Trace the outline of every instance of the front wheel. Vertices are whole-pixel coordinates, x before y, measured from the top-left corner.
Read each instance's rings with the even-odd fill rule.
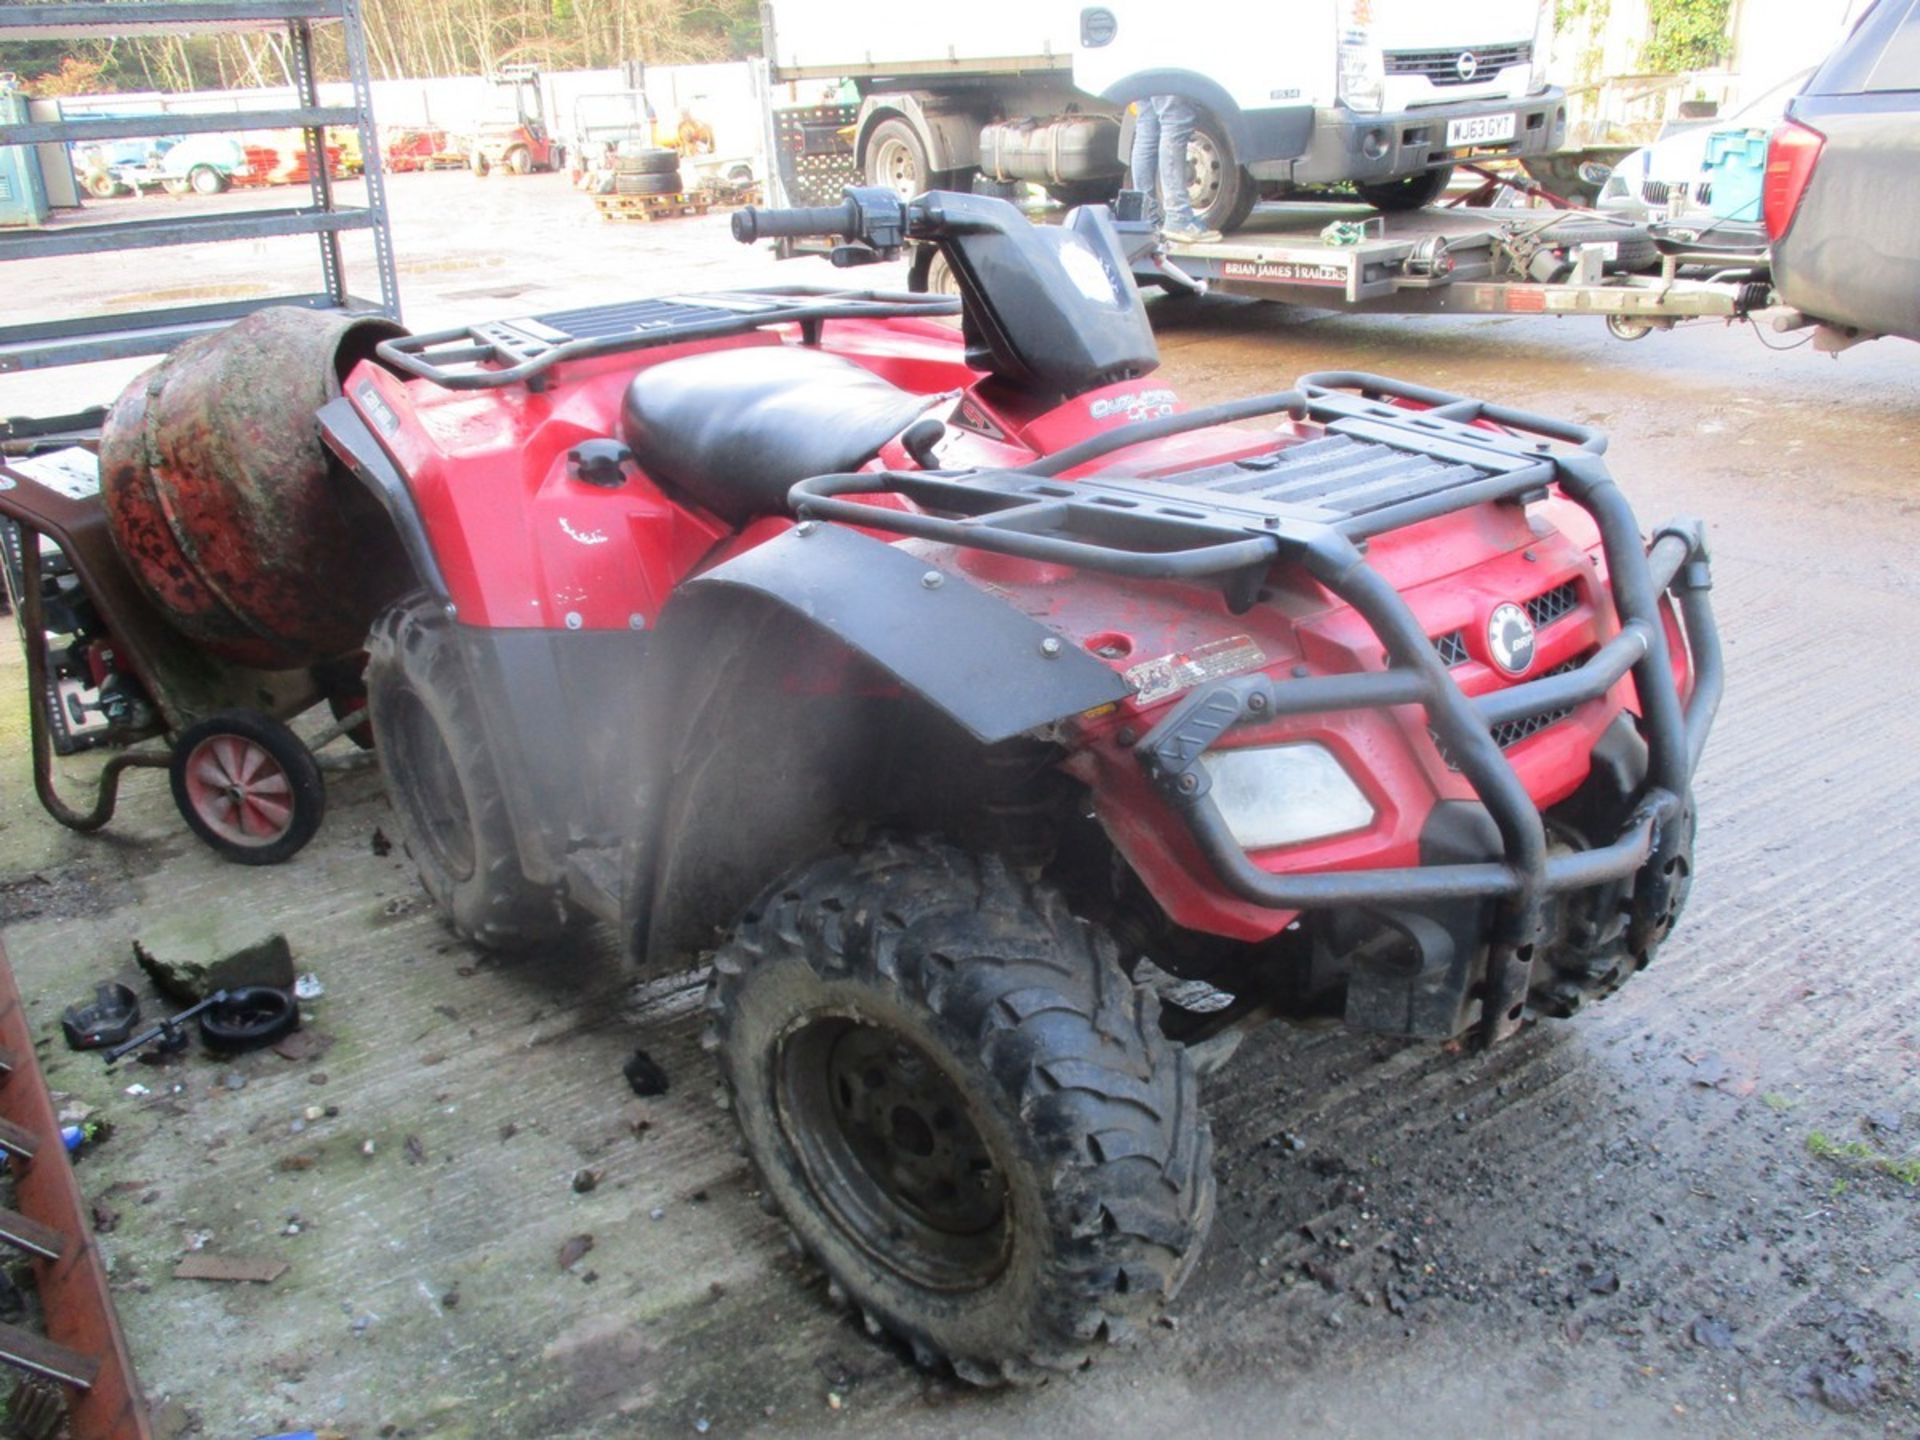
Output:
[[[1073,915],[1055,891],[1024,883],[999,862],[932,842],[889,843],[809,865],[762,896],[714,958],[710,1036],[764,1192],[871,1330],[898,1334],[924,1366],[944,1359],[968,1382],[996,1385],[1078,1367],[1108,1342],[1123,1340],[1178,1291],[1196,1258],[1212,1217],[1211,1141],[1188,1056],[1160,1033],[1155,997],[1129,983],[1107,935]]]
[[[1452,178],[1453,166],[1443,166],[1417,174],[1375,184],[1356,184],[1355,189],[1363,200],[1377,209],[1388,212],[1405,212],[1419,209],[1431,204],[1444,194]]]
[[[417,595],[390,608],[376,621],[368,642],[367,706],[380,766],[402,837],[422,884],[455,934],[486,949],[520,950],[557,936],[565,926],[565,912],[558,893],[525,878],[501,782],[487,747],[471,680],[449,621],[429,596]]]
[[[505,158],[508,168],[516,175],[525,175],[531,172],[533,163],[530,151],[524,147],[515,147],[508,152]]]

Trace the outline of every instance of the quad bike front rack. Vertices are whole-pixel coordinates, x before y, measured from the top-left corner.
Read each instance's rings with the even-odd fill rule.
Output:
[[[1689,787],[1722,693],[1723,671],[1703,526],[1683,519],[1659,527],[1650,548],[1602,459],[1606,438],[1591,428],[1364,373],[1329,372],[1305,376],[1297,389],[1120,428],[1016,471],[874,472],[817,477],[794,485],[790,502],[803,519],[838,521],[949,544],[1138,578],[1220,585],[1234,611],[1251,607],[1274,564],[1294,563],[1368,622],[1386,654],[1381,670],[1278,680],[1261,672],[1206,683],[1180,699],[1135,747],[1142,764],[1186,822],[1223,881],[1238,897],[1275,909],[1376,906],[1486,897],[1501,902],[1482,1027],[1490,1042],[1518,1025],[1547,896],[1637,876],[1634,926],[1650,931],[1666,913],[1685,836]],[[1375,870],[1278,873],[1259,867],[1238,844],[1214,801],[1202,757],[1235,726],[1287,715],[1422,705],[1433,737],[1493,817],[1505,853],[1490,861]],[[1476,698],[1466,696],[1405,600],[1364,557],[1367,539],[1488,502],[1525,504],[1553,488],[1586,511],[1599,528],[1620,629],[1580,665]],[[1649,752],[1648,774],[1622,833],[1589,850],[1550,854],[1543,820],[1494,732],[1512,722],[1564,714],[1603,695],[1631,672]],[[1119,450],[1174,434],[1281,412],[1320,424],[1321,437],[1233,462],[1155,478],[1055,477]],[[1673,595],[1694,665],[1691,695],[1678,693],[1658,600]],[[920,512],[877,507],[852,497],[882,493],[904,495]]]
[[[32,767],[36,794],[49,815],[66,827],[86,834],[103,828],[116,812],[120,782],[131,768],[167,769],[174,778],[175,801],[195,833],[223,855],[248,863],[287,858],[317,826],[324,803],[324,785],[313,751],[365,725],[365,714],[326,694],[312,672],[263,672],[229,664],[202,651],[166,623],[139,587],[112,544],[99,493],[44,482],[20,462],[0,467],[0,530],[10,531],[0,566],[22,635],[27,663]],[[47,573],[41,538],[51,543],[110,642],[116,665],[138,682],[147,710],[99,735],[73,743],[55,708],[67,703],[52,662]],[[117,747],[99,773],[91,800],[76,806],[60,794],[55,775],[56,750],[69,751],[99,743]],[[331,697],[335,721],[307,743],[294,735],[284,722]]]

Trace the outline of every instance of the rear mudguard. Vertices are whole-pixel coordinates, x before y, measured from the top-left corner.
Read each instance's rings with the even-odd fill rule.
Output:
[[[916,805],[966,804],[969,768],[964,757],[1125,697],[1129,688],[1111,668],[1026,615],[906,549],[835,526],[805,524],[684,584],[664,611],[648,659],[636,830],[623,863],[623,924],[643,958],[663,958],[707,945],[769,881],[863,825],[886,822],[902,777],[911,775]]]

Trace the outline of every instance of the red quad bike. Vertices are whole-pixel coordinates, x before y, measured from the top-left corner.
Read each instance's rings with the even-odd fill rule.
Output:
[[[1364,374],[1315,374],[1292,389],[1198,410],[1152,378],[1158,355],[1112,219],[1092,206],[1042,228],[990,197],[854,190],[843,208],[738,213],[736,237],[839,235],[842,264],[938,244],[960,283],[963,327],[944,298],[793,288],[627,302],[384,342],[320,414],[329,446],[386,504],[420,582],[375,624],[367,679],[378,754],[421,879],[457,931],[482,946],[538,946],[582,910],[620,925],[645,961],[712,950],[711,1036],[762,1191],[870,1327],[982,1384],[1067,1370],[1138,1329],[1190,1273],[1215,1207],[1199,1079],[1257,1021],[1333,1015],[1362,1030],[1424,1041],[1503,1037],[1532,1009],[1563,1017],[1644,967],[1675,922],[1691,878],[1690,784],[1722,687],[1701,526],[1671,523],[1644,539],[1590,428]],[[1159,999],[1171,978],[1203,982],[1210,1010]]]

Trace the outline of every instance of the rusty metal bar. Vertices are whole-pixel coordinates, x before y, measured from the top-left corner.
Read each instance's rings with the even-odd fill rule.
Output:
[[[84,1390],[91,1387],[102,1366],[98,1359],[53,1342],[38,1334],[10,1324],[0,1324],[0,1361],[36,1375]]]
[[[12,1161],[16,1207],[23,1218],[59,1233],[65,1241],[61,1259],[34,1259],[33,1268],[45,1318],[45,1336],[0,1331],[0,1357],[77,1387],[68,1393],[71,1440],[153,1440],[153,1432],[112,1302],[87,1207],[60,1139],[56,1110],[34,1057],[32,1032],[3,946],[0,942],[0,1048],[18,1060],[20,1066],[0,1081],[0,1118],[12,1133],[29,1137],[38,1159]]]
[[[64,1232],[6,1208],[0,1206],[0,1242],[49,1260],[58,1260],[66,1251],[68,1242]]]

